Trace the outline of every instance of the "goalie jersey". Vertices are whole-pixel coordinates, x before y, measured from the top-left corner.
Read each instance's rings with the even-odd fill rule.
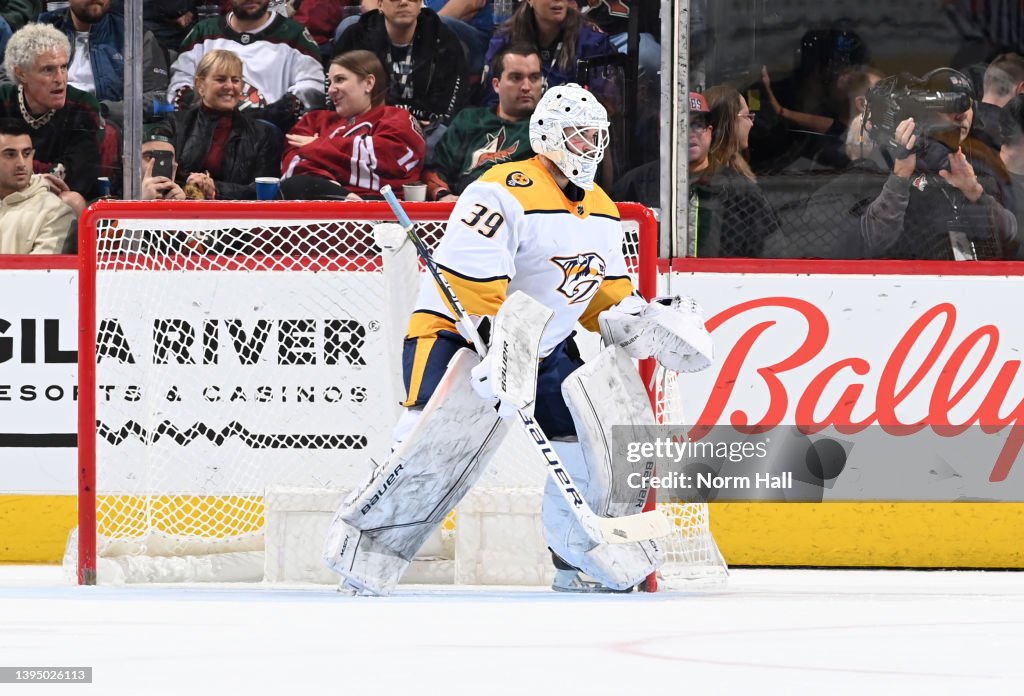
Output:
[[[617,207],[597,185],[578,202],[567,199],[539,158],[496,165],[460,195],[434,257],[468,314],[493,317],[508,294],[520,289],[555,312],[542,337],[539,356],[545,357],[570,336],[577,322],[593,332],[598,330],[597,315],[635,292],[622,255],[623,236]],[[457,333],[453,310],[446,304],[432,276],[425,275],[407,333],[405,359],[410,398],[406,405],[422,402],[416,390],[436,338]]]

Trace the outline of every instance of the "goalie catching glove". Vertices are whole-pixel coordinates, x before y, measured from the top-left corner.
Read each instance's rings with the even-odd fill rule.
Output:
[[[698,372],[710,366],[713,354],[712,340],[704,325],[702,308],[691,298],[676,296],[656,298],[649,303],[634,295],[624,299],[617,305],[601,313],[598,318],[604,342],[622,347],[632,358],[641,359],[652,357],[665,368],[679,372]]]

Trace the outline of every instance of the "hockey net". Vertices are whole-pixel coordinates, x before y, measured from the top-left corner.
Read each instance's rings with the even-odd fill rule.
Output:
[[[64,563],[82,583],[132,581],[331,581],[319,558],[324,528],[341,499],[386,457],[403,390],[399,362],[401,339],[421,270],[410,247],[381,250],[373,235],[378,222],[394,219],[385,203],[110,202],[90,208],[81,221],[80,496],[79,529],[70,541]],[[478,485],[419,556],[409,579],[425,582],[530,584],[546,582],[550,567],[543,549],[522,550],[539,537],[539,508],[545,468],[530,459],[528,446],[510,436]],[[659,576],[663,588],[684,579],[720,579],[727,571],[709,529],[707,504],[661,503],[677,529],[667,545],[669,559]],[[651,212],[637,205],[622,205],[626,257],[642,291],[653,294],[656,281],[656,229]],[[451,205],[410,204],[406,207],[430,247],[439,241]],[[675,379],[671,376],[658,380],[653,401],[662,422],[679,422]]]

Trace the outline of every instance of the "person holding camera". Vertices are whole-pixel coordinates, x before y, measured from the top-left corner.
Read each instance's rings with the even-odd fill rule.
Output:
[[[997,155],[972,133],[975,110],[970,82],[963,74],[946,67],[927,73],[920,81],[893,77],[879,83],[869,94],[865,127],[879,146],[873,154],[891,171],[877,196],[862,208],[860,234],[864,255],[871,257],[950,260],[1014,258],[1020,241],[1015,217],[1002,203],[1009,203],[1009,178]]]

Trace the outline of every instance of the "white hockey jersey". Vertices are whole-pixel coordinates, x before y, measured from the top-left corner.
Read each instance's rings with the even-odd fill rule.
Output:
[[[464,190],[459,198],[434,257],[466,310],[473,315],[494,315],[508,294],[520,289],[555,312],[541,340],[540,357],[544,357],[569,336],[578,321],[589,330],[598,331],[597,315],[634,292],[622,252],[623,234],[616,206],[597,185],[579,203],[568,200],[538,157],[529,160],[496,165]],[[428,338],[443,330],[454,330],[454,313],[443,299],[432,277],[427,275],[422,285],[408,331],[409,338]]]
[[[269,22],[255,32],[238,33],[232,29],[226,16],[209,18],[196,24],[183,43],[181,52],[172,66],[167,95],[168,102],[173,102],[177,90],[182,87],[194,87],[196,68],[205,54],[216,49],[227,49],[242,59],[244,75],[243,97],[252,107],[261,107],[277,101],[289,91],[299,97],[308,109],[323,107],[325,90],[325,74],[321,63],[319,50],[306,29],[298,22],[272,12]]]

